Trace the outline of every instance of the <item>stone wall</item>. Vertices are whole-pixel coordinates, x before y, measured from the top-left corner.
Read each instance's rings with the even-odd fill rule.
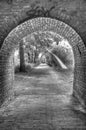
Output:
[[[74,54],[75,61],[74,78],[74,84],[73,89],[74,94],[82,105],[84,106],[86,103],[86,99],[85,94],[86,96],[86,90],[85,86],[86,82],[86,62],[85,57],[86,59],[86,50],[83,42],[80,37],[71,27],[64,23],[60,21],[54,19],[48,18],[44,18],[39,17],[41,18],[37,18],[30,20],[29,20],[18,26],[9,33],[9,34],[4,41],[4,42],[1,49],[0,54],[0,77],[1,89],[0,93],[4,99],[12,97],[14,94],[12,90],[13,90],[12,81],[13,83],[13,69],[12,64],[10,64],[11,57],[13,53],[15,48],[21,40],[23,38],[29,34],[30,34],[37,31],[51,31],[57,33],[63,37],[63,38],[68,40],[69,44],[72,46]]]
[[[3,43],[4,39],[8,34],[11,30],[19,24],[23,22],[32,18],[41,16],[47,17],[51,17],[57,19],[66,23],[75,29],[79,35],[80,35],[86,45],[86,1],[84,0],[50,0],[12,0],[12,2],[8,3],[4,1],[8,1],[9,0],[4,0],[0,2],[0,46]]]
[[[11,86],[12,80],[12,76],[11,71],[12,73],[12,67],[10,63],[11,54],[12,54],[15,47],[18,43],[27,33],[31,33],[31,32],[43,29],[44,30],[48,29],[54,31],[55,31],[65,38],[67,38],[67,39],[73,48],[75,61],[74,80],[74,93],[83,106],[84,105],[86,104],[86,96],[85,98],[86,92],[86,87],[85,89],[86,83],[86,56],[86,52],[85,48],[86,42],[86,1],[84,0],[33,0],[16,0],[9,3],[8,3],[4,0],[0,2],[0,49],[1,47],[0,54],[0,94],[2,101],[7,97],[11,95],[12,95],[13,92],[8,90],[12,90],[12,84]],[[38,17],[48,17],[58,20],[47,19],[46,20],[43,18],[43,22],[42,23],[42,18],[36,19],[31,21],[27,21],[28,20],[32,19]],[[59,20],[64,22],[64,23],[57,21]],[[23,24],[20,24],[26,21],[27,22]],[[75,28],[76,32],[73,30]],[[71,27],[67,26],[70,25]],[[15,29],[13,28],[18,27]],[[81,38],[79,36],[80,34]]]

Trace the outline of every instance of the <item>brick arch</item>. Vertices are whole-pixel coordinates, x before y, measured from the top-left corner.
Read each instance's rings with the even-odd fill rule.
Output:
[[[69,42],[73,49],[75,61],[74,76],[73,90],[73,94],[79,101],[83,106],[86,104],[85,94],[86,94],[85,86],[86,84],[86,59],[86,50],[83,42],[79,35],[69,26],[66,24],[60,21],[54,19],[41,17],[39,18],[37,18],[30,20],[27,21],[18,26],[10,32],[4,41],[2,47],[0,51],[0,87],[1,85],[0,90],[1,102],[2,102],[7,98],[11,99],[14,93],[13,92],[13,87],[12,85],[14,77],[13,72],[14,69],[13,64],[13,59],[12,55],[15,49],[15,48],[21,40],[23,38],[27,35],[37,31],[52,31],[60,35],[69,41]]]

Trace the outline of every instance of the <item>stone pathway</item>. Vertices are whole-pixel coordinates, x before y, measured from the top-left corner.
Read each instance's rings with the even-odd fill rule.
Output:
[[[79,112],[72,109],[71,101],[71,97],[70,95],[72,91],[73,79],[73,74],[70,74],[70,72],[63,72],[57,71],[57,72],[45,65],[41,64],[41,65],[33,69],[31,73],[25,74],[17,74],[15,78],[15,85],[14,89],[15,93],[15,97],[13,101],[7,104],[7,105],[3,110],[2,114],[3,113],[0,117],[0,130],[86,130],[86,119],[85,115]]]

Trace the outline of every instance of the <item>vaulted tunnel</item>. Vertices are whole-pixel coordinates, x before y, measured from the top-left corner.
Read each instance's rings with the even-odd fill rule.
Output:
[[[75,62],[74,73],[73,90],[73,97],[75,97],[79,102],[82,107],[85,107],[86,103],[86,98],[85,96],[86,92],[85,88],[86,82],[86,59],[85,61],[86,55],[86,50],[83,42],[79,35],[69,26],[66,24],[58,20],[53,19],[49,18],[39,17],[41,18],[37,18],[30,20],[29,20],[21,24],[12,30],[5,39],[2,45],[0,52],[0,84],[1,88],[0,89],[1,103],[2,103],[7,99],[11,100],[14,94],[13,89],[14,72],[13,57],[12,53],[13,54],[17,45],[21,42],[21,38],[22,39],[29,34],[39,31],[51,31],[57,34],[58,34],[65,39],[67,39],[67,40],[72,47],[74,55]]]

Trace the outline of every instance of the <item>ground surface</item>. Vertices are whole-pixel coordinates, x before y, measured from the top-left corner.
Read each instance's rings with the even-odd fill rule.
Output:
[[[86,125],[86,120],[85,115],[81,113],[78,111],[74,111],[72,108],[70,94],[72,92],[73,76],[74,75],[69,72],[61,71],[62,72],[58,71],[57,72],[51,68],[45,65],[42,64],[37,67],[30,73],[24,74],[17,74],[15,80],[15,99],[11,102],[4,108],[0,110],[1,112],[2,110],[2,114],[0,117],[0,130],[86,130],[85,123]]]

